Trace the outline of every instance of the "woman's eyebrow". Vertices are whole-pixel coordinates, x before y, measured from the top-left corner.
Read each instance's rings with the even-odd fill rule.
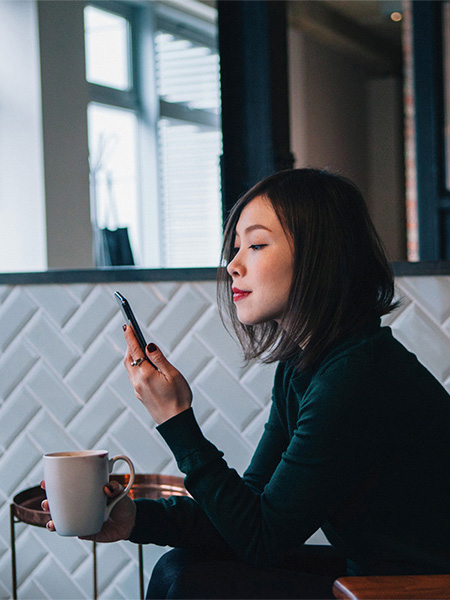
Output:
[[[272,232],[272,230],[266,226],[261,224],[253,224],[245,228],[244,233],[248,233],[252,231],[260,229],[265,230],[269,232]],[[236,229],[236,236],[239,236],[239,234]]]
[[[255,224],[247,227],[245,230],[246,233],[257,229],[262,229],[271,232],[272,230],[266,226],[265,226],[261,224]]]

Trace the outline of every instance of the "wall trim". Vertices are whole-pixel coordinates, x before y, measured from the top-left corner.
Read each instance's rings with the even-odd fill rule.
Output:
[[[391,265],[393,272],[396,277],[407,276],[430,276],[434,275],[443,276],[450,275],[450,261],[428,261],[408,262],[393,262]]]
[[[50,270],[43,272],[6,273],[0,274],[0,285],[59,284],[88,283],[106,283],[128,281],[154,282],[159,281],[216,281],[217,268],[144,269],[125,267],[106,267],[104,268],[73,270]]]
[[[43,272],[0,273],[0,285],[58,284],[85,283],[106,283],[128,281],[154,282],[159,281],[215,281],[217,276],[217,268],[213,267],[208,268],[146,269],[126,267],[106,267],[97,269],[50,270]],[[391,266],[395,276],[423,276],[440,275],[445,276],[450,275],[450,261],[420,261],[418,262],[392,262]]]

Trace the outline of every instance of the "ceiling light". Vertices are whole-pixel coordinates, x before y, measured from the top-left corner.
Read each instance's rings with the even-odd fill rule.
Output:
[[[390,19],[395,22],[400,22],[402,19],[402,13],[398,11],[395,11],[390,14]]]

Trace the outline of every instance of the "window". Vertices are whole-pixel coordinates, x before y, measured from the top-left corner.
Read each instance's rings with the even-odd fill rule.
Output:
[[[164,256],[168,266],[176,266],[184,262],[186,266],[210,266],[218,263],[220,250],[221,224],[220,179],[219,163],[221,151],[219,76],[219,63],[217,51],[206,43],[173,33],[169,23],[159,28],[155,37],[156,73],[157,92],[160,100],[160,115],[158,131],[161,184],[164,230]]]
[[[446,129],[450,122],[449,113],[448,83],[445,78],[450,75],[447,36],[450,30],[449,21],[448,2],[413,2],[411,6],[412,40],[412,56],[414,88],[415,162],[415,171],[417,186],[417,222],[411,221],[412,231],[417,231],[419,243],[418,247],[420,260],[450,260],[450,179],[448,175],[450,145],[446,137],[450,133]]]
[[[88,108],[91,188],[91,210],[93,222],[101,230],[105,228],[112,230],[119,228],[126,228],[134,257],[134,261],[139,260],[138,201],[137,142],[138,121],[135,112],[92,102]],[[102,240],[97,230],[96,234],[98,259],[104,264],[116,264],[112,259],[108,260],[106,249],[102,244]]]
[[[85,22],[86,76],[89,86],[91,102],[88,107],[88,123],[91,211],[94,233],[94,253],[97,266],[141,263],[140,246],[138,187],[138,127],[139,117],[137,96],[134,85],[132,50],[132,12],[125,10],[120,14],[89,4],[84,11]],[[131,246],[133,256],[118,258],[108,243],[107,230],[114,231],[118,229],[125,233]],[[124,243],[116,240],[116,244]]]
[[[127,90],[131,89],[130,50],[130,24],[124,17],[88,5],[85,10],[85,34],[86,52],[88,59],[86,65],[86,77],[89,82],[122,90]]]
[[[146,3],[144,8],[103,2],[88,5],[85,10],[86,75],[90,90],[88,113],[92,216],[97,242],[97,265],[109,264],[103,252],[103,230],[121,228],[127,232],[136,264],[146,267],[170,267],[174,268],[218,266],[221,235],[220,155],[222,150],[220,119],[219,59],[215,39],[215,27],[210,16],[202,19],[157,2]],[[150,39],[152,52],[147,52]]]

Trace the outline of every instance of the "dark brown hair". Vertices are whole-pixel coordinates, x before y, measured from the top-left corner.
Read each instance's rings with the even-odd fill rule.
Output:
[[[231,278],[223,267],[218,270],[218,300],[221,317],[226,327],[230,321],[242,346],[246,360],[261,358],[265,363],[292,358],[299,369],[316,367],[332,345],[395,308],[393,277],[381,242],[374,228],[361,193],[353,183],[344,177],[321,170],[304,168],[278,172],[262,180],[240,198],[231,211],[225,228],[222,252],[222,266],[227,264],[233,259],[235,231],[242,210],[254,197],[261,196],[270,201],[287,235],[292,238],[294,245],[294,273],[286,310],[280,324],[274,321],[255,325],[243,325],[238,321],[232,297]]]

